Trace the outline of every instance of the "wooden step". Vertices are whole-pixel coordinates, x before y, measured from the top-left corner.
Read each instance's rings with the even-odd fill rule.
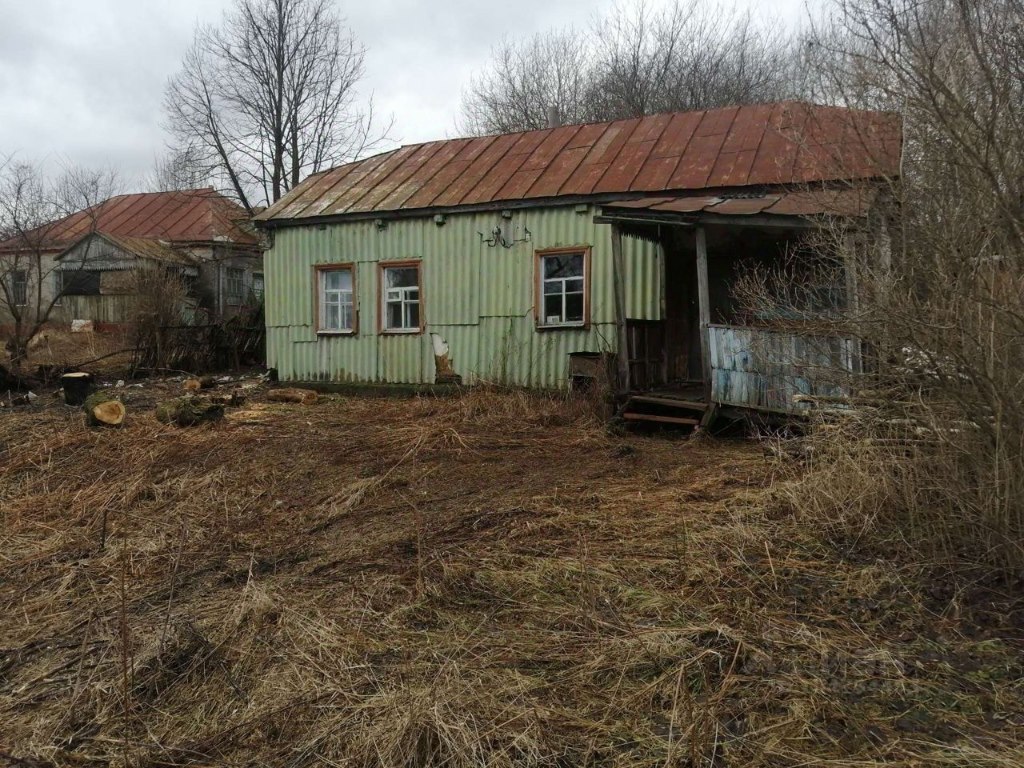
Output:
[[[623,413],[623,418],[628,421],[639,421],[674,424],[696,426],[700,423],[699,419],[683,417],[669,416],[629,412]]]
[[[706,403],[694,401],[664,397],[645,395],[634,395],[629,397],[629,404],[636,403],[640,403],[703,411],[708,407]]]

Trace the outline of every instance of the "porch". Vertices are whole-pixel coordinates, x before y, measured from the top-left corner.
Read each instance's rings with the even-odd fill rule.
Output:
[[[783,330],[774,318],[742,306],[734,294],[738,279],[754,270],[771,271],[788,264],[796,280],[811,280],[815,252],[807,247],[807,234],[820,224],[822,215],[857,215],[867,208],[856,189],[841,193],[793,193],[726,199],[714,197],[654,198],[605,206],[597,220],[611,225],[619,349],[627,352],[617,356],[616,382],[625,420],[696,426],[709,424],[719,412],[758,412],[787,415],[802,411],[815,397],[835,397],[847,391],[849,376],[860,369],[859,343],[854,339],[822,335],[792,322]],[[662,259],[661,320],[634,320],[625,313],[626,274],[622,261],[623,238],[641,238],[658,244]],[[855,289],[853,269],[846,263],[836,282],[813,291],[824,307],[841,307]]]

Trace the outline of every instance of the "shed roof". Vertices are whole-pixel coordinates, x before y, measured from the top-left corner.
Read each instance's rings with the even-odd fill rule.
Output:
[[[101,232],[110,236],[157,239],[172,243],[230,242],[247,245],[258,245],[258,237],[243,226],[246,216],[244,209],[211,187],[189,190],[118,195],[85,210],[79,211],[35,231],[44,242],[32,241],[33,246],[63,250],[91,232]],[[20,238],[0,243],[0,249],[18,248]]]
[[[579,197],[604,199],[648,193],[867,179],[898,175],[901,134],[899,115],[816,105],[797,101],[655,115],[641,118],[509,134],[447,140],[410,145],[313,175],[255,219],[266,222],[483,205],[505,202]]]
[[[785,191],[733,196],[706,194],[696,194],[650,197],[614,202],[601,207],[604,215],[619,216],[640,215],[655,218],[681,218],[701,214],[710,214],[718,216],[803,216],[830,215],[848,217],[865,217],[877,196],[876,189],[863,187]]]
[[[100,238],[110,243],[122,251],[138,258],[182,266],[193,267],[199,263],[188,251],[173,248],[168,242],[150,238],[144,238],[116,235],[100,232],[95,232],[83,236],[57,257],[60,261],[82,243],[91,238]],[[71,266],[65,268],[76,269],[81,268],[83,264],[76,262]]]

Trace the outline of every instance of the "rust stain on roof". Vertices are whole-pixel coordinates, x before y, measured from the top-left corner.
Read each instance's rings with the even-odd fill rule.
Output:
[[[693,191],[724,188],[773,186],[897,176],[902,139],[899,115],[791,102],[649,116],[648,117],[468,139],[456,139],[409,146],[332,169],[307,180],[256,219],[268,221],[339,214],[365,214],[563,197]]]

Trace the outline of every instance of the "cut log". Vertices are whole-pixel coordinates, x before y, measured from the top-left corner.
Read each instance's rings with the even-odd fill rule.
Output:
[[[191,397],[182,397],[158,405],[156,409],[156,418],[163,423],[179,426],[191,426],[206,422],[218,420],[224,416],[224,405]]]
[[[188,392],[196,392],[205,389],[209,389],[214,387],[218,384],[213,376],[192,377],[184,381],[184,389]]]
[[[319,398],[318,392],[309,389],[289,388],[282,388],[280,389],[272,389],[267,394],[267,400],[277,402],[287,402],[296,403],[304,405],[315,404]]]
[[[86,416],[86,421],[89,426],[122,426],[126,413],[126,408],[122,402],[103,392],[98,392],[90,395],[85,399],[83,406]]]
[[[85,372],[70,372],[61,376],[61,382],[63,390],[65,404],[72,406],[82,406],[88,397],[95,392],[95,384],[93,375]]]
[[[240,389],[236,389],[228,393],[219,393],[211,395],[209,399],[211,403],[232,407],[237,407],[243,405],[246,401],[246,396]]]

